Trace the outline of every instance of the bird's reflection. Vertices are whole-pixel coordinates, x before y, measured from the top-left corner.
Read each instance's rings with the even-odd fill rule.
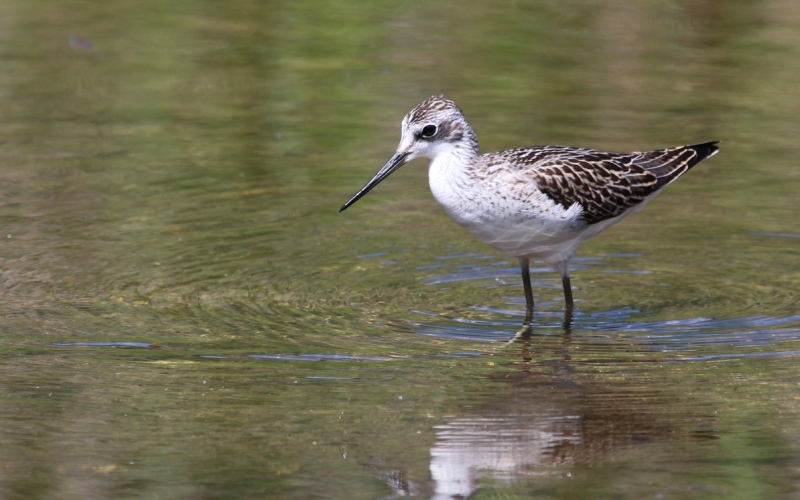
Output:
[[[593,363],[585,364],[585,342],[577,343],[568,328],[561,334],[537,335],[535,329],[525,328],[493,358],[513,370],[499,370],[491,376],[491,390],[480,394],[476,405],[473,395],[462,411],[436,426],[436,439],[430,450],[429,477],[428,481],[413,481],[411,477],[403,477],[404,493],[440,499],[468,498],[480,489],[483,480],[512,481],[522,476],[530,478],[550,478],[556,482],[574,467],[596,463],[633,446],[672,440],[681,434],[675,430],[676,422],[696,421],[696,414],[678,419],[674,413],[679,396],[663,389],[650,390],[639,381],[632,384],[618,381],[610,384],[609,379],[592,368]]]
[[[480,416],[455,418],[437,428],[437,443],[431,450],[430,472],[435,485],[436,498],[468,497],[478,489],[480,479],[488,477],[500,477],[509,476],[544,466],[566,465],[571,462],[572,450],[580,446],[583,440],[580,414],[560,413],[556,408],[543,409],[534,415],[530,413],[484,415]]]
[[[531,326],[527,325],[516,336],[509,351],[518,360],[519,371],[511,374],[509,379],[511,383],[501,388],[502,392],[513,392],[497,404],[484,408],[479,414],[457,417],[437,427],[437,441],[431,452],[430,472],[435,488],[434,498],[467,498],[478,489],[480,480],[488,477],[503,478],[527,472],[541,473],[541,468],[571,464],[584,441],[582,416],[580,412],[553,402],[551,398],[536,397],[531,391],[539,391],[554,384],[561,389],[576,391],[569,379],[570,368],[567,364],[571,358],[569,351],[570,332],[566,327],[562,339],[554,345],[539,347],[559,354],[554,360],[550,355],[548,370],[551,374],[545,384],[542,378],[532,379],[531,364],[537,355],[536,336]]]

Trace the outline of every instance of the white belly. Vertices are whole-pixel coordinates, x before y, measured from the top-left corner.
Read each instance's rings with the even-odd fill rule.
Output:
[[[625,215],[590,225],[580,219],[582,208],[577,203],[566,209],[543,194],[533,182],[521,182],[518,175],[514,177],[501,171],[489,173],[481,178],[473,178],[444,161],[438,160],[430,164],[429,180],[432,193],[437,202],[452,219],[480,240],[495,249],[510,256],[536,258],[552,263],[567,261],[583,242],[622,219]]]

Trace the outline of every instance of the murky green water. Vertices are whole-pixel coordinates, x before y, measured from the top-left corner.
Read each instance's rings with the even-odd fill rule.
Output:
[[[406,2],[54,2],[0,1],[0,357],[0,495],[4,498],[453,498],[793,498],[800,494],[800,173],[798,151],[800,100],[800,6],[789,0],[758,2],[520,2],[504,5],[467,1],[417,5]],[[722,153],[687,174],[643,211],[583,246],[574,262],[576,319],[565,333],[559,278],[543,265],[532,269],[538,309],[531,334],[510,342],[522,324],[524,301],[516,264],[474,240],[442,214],[429,194],[424,162],[410,164],[343,215],[336,211],[393,153],[404,113],[433,93],[443,93],[461,105],[486,150],[551,143],[619,150],[654,148],[717,139]]]

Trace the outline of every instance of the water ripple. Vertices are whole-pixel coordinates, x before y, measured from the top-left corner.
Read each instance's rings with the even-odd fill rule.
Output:
[[[145,342],[129,342],[122,341],[118,342],[54,342],[53,345],[59,347],[106,347],[129,348],[138,348],[147,349],[157,347],[156,345]]]
[[[708,304],[677,303],[672,314],[685,314],[685,317],[653,318],[667,314],[660,310],[625,308],[596,311],[584,310],[580,301],[567,331],[573,340],[578,339],[591,345],[614,344],[624,341],[646,351],[666,353],[687,353],[703,348],[730,349],[770,349],[769,353],[761,352],[728,352],[720,354],[704,354],[681,360],[707,360],[752,356],[794,355],[797,351],[782,344],[800,340],[800,315],[786,309],[789,299],[778,295],[774,304],[760,305],[760,313],[752,314],[748,301],[738,298],[728,289],[725,298],[714,303],[714,315],[708,315]],[[506,298],[509,307],[470,305],[449,316],[423,308],[409,309],[417,318],[410,321],[417,335],[485,342],[507,342],[522,326],[524,299],[518,293]],[[450,285],[462,281],[484,281],[486,286],[519,287],[518,270],[504,262],[488,264],[473,261],[462,263],[440,274],[424,278],[425,283],[432,286]],[[550,301],[539,299],[531,330],[537,336],[564,336],[564,315],[560,298]],[[640,254],[609,254],[599,257],[577,259],[575,268],[585,270],[595,267],[607,267],[588,271],[617,274],[650,274],[650,270],[609,269],[605,258],[638,258]],[[531,270],[536,273],[551,273],[548,277],[534,280],[536,288],[560,288],[560,280],[552,277],[552,270],[542,266]],[[740,287],[739,292],[747,291],[749,287]],[[712,282],[709,287],[720,286]]]
[[[297,355],[271,354],[262,354],[260,355],[250,355],[249,357],[254,359],[292,361],[379,361],[391,361],[392,358],[385,357],[363,356],[348,355],[328,354],[301,354]]]

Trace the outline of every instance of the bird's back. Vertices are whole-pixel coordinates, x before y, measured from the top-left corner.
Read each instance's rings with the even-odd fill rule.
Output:
[[[560,146],[520,148],[484,155],[484,165],[502,164],[507,168],[515,170],[517,175],[532,180],[541,192],[565,210],[577,203],[582,207],[581,220],[588,224],[593,224],[620,216],[645,201],[701,161],[718,152],[717,141],[699,144],[642,152],[619,153]]]

